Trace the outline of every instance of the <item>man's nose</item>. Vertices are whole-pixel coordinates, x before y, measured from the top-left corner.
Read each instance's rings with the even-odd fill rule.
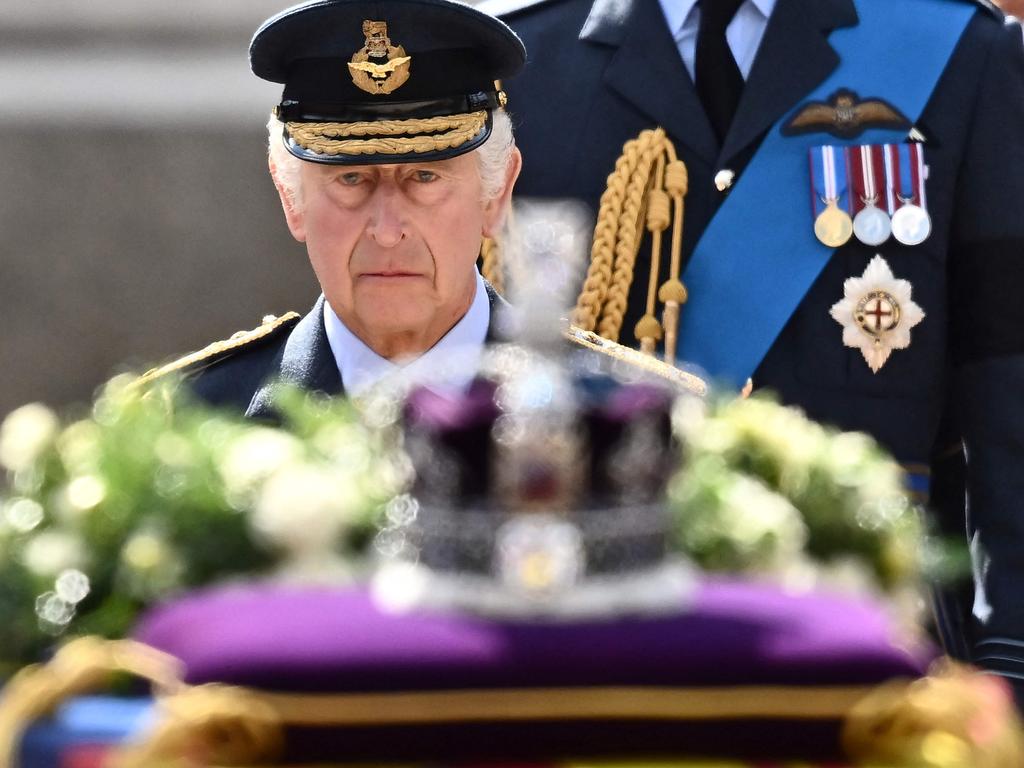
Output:
[[[374,193],[374,199],[372,203],[371,215],[367,228],[367,233],[380,247],[393,247],[403,240],[406,235],[405,209],[400,191],[388,185],[381,185]]]

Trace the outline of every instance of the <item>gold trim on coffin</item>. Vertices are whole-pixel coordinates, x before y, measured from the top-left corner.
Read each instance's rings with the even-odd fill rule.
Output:
[[[187,687],[180,682],[180,663],[164,653],[135,642],[84,638],[66,644],[49,664],[26,667],[7,684],[0,697],[0,767],[14,768],[18,744],[29,722],[53,711],[65,699],[100,689],[111,672],[128,672],[155,683],[161,720],[145,742],[124,748],[108,764],[113,768],[137,768],[180,764],[181,757],[200,758],[201,764],[227,766],[263,765],[282,753],[285,726],[340,726],[555,720],[638,719],[672,721],[719,719],[844,720],[842,742],[846,754],[864,764],[886,765],[890,768],[999,768],[1024,764],[1021,728],[1008,695],[995,695],[998,682],[951,663],[932,676],[915,681],[895,680],[880,686],[631,687],[554,688],[306,695],[274,693],[216,684]]]
[[[689,687],[593,687],[455,690],[420,692],[342,694],[294,694],[258,692],[259,699],[272,707],[285,723],[302,726],[373,726],[448,723],[613,719],[682,721],[714,719],[784,719],[817,720],[840,718],[873,689],[868,686],[804,687],[796,686]]]
[[[487,111],[482,111],[446,116],[418,119],[370,121],[350,123],[322,122],[318,123],[288,122],[286,127],[291,140],[306,150],[329,156],[375,154],[392,155],[425,153],[459,147],[478,136],[486,125]]]

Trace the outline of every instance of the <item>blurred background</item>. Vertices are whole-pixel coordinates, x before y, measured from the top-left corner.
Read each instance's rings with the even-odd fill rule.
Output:
[[[247,44],[260,22],[287,5],[289,0],[181,0],[167,4],[129,0],[1,0],[0,11],[0,317],[4,331],[0,345],[0,415],[25,402],[39,400],[55,406],[88,399],[97,385],[124,366],[148,366],[259,324],[263,314],[308,309],[319,291],[301,246],[290,239],[266,167],[266,118],[281,94],[279,87],[256,79],[248,70]]]

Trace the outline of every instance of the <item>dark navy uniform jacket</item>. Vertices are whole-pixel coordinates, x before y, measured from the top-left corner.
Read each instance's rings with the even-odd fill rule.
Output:
[[[980,2],[916,126],[925,139],[932,235],[922,246],[908,247],[891,241],[874,249],[852,241],[836,251],[754,373],[755,387],[771,388],[818,420],[874,435],[904,463],[932,469],[932,500],[947,528],[970,537],[977,587],[965,652],[979,663],[1024,681],[1024,57],[1019,26],[1007,26],[997,10]],[[482,8],[503,17],[523,39],[529,55],[524,73],[504,83],[525,163],[516,189],[519,195],[580,198],[595,209],[623,143],[648,127],[663,126],[689,170],[683,256],[688,257],[722,198],[712,179],[721,168],[741,172],[771,125],[797,108],[839,63],[828,37],[831,30],[859,24],[853,0],[778,0],[745,87],[735,120],[720,148],[656,0],[488,0]],[[878,373],[872,373],[857,350],[842,346],[841,328],[828,311],[843,295],[844,279],[861,275],[874,253],[881,253],[898,277],[908,280],[926,319],[913,329],[910,348],[895,351]],[[634,282],[624,329],[631,329],[643,310],[644,279]],[[965,454],[969,504],[965,518],[963,474]],[[897,52],[907,67],[914,67],[914,51]],[[823,132],[822,144],[838,142]]]
[[[321,296],[308,314],[301,318],[293,313],[278,319],[270,319],[259,329],[238,335],[237,346],[231,346],[233,341],[220,342],[148,375],[159,375],[168,369],[182,369],[188,377],[190,389],[204,402],[255,418],[275,419],[271,403],[271,388],[278,382],[293,384],[307,390],[330,395],[343,395],[341,376],[327,338],[324,321],[325,297]],[[489,283],[484,282],[492,313],[486,341],[493,341],[501,313],[508,306]]]

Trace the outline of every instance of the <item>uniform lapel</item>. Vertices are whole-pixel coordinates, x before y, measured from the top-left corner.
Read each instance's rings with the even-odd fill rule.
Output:
[[[614,46],[616,50],[604,74],[605,84],[651,119],[653,125],[663,126],[676,142],[686,145],[696,154],[713,163],[718,153],[717,140],[702,107],[692,80],[686,70],[657,0],[596,0],[579,36],[585,42]]]
[[[507,339],[510,319],[509,313],[511,306],[496,290],[490,283],[485,280],[484,285],[490,308],[490,316],[485,343],[496,343]]]
[[[828,41],[828,35],[833,29],[855,25],[858,19],[853,0],[778,0],[767,27],[733,122],[724,142],[722,160],[727,163],[763,134],[770,126],[796,105],[838,66],[840,58]]]
[[[275,374],[268,378],[253,396],[245,415],[251,418],[275,418],[272,402],[272,387],[278,383],[294,385],[306,390],[319,392],[329,395],[337,395],[342,393],[341,379],[335,359],[329,345],[324,324],[324,297],[321,296],[312,310],[295,326],[279,354]]]

